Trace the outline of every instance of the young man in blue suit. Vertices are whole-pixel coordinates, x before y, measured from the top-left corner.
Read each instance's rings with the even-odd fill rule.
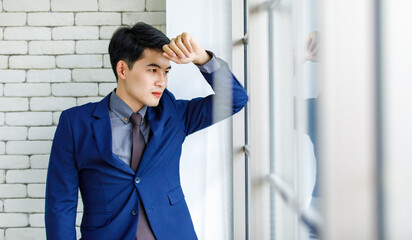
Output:
[[[84,240],[147,240],[151,239],[168,240],[187,240],[197,239],[180,184],[179,165],[182,144],[186,136],[228,117],[241,110],[248,100],[245,90],[232,74],[224,61],[215,57],[213,53],[205,51],[189,33],[183,33],[170,41],[163,33],[145,23],[139,23],[132,27],[124,27],[117,30],[112,37],[109,47],[110,60],[117,80],[117,88],[98,103],[91,103],[63,111],[54,137],[47,177],[45,218],[47,238],[54,240],[76,240],[75,222],[79,188],[81,193],[84,209],[80,230]],[[170,61],[180,64],[192,62],[197,65],[206,80],[217,93],[206,97],[189,100],[178,100],[166,89],[167,75],[171,68]],[[231,104],[219,104],[214,100],[222,98],[229,96]]]

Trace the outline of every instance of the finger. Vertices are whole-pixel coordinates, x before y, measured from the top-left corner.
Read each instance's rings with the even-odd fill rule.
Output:
[[[176,63],[180,63],[181,62],[180,58],[176,57],[178,56],[173,57],[168,54],[165,52],[161,53],[163,54],[163,57],[164,55],[167,59]]]
[[[313,51],[315,43],[315,38],[314,40],[312,35],[311,38],[309,49],[311,51]]]
[[[190,53],[194,52],[193,51],[193,48],[191,43],[191,39],[192,39],[190,35],[187,33],[183,33],[182,35],[182,39],[184,44]]]
[[[173,57],[177,57],[175,53],[170,49],[169,45],[164,45],[162,48],[164,52],[172,58]]]
[[[177,36],[176,40],[176,44],[186,57],[190,57],[190,53],[189,51],[183,43],[183,41],[181,35],[180,35],[178,36]]]
[[[185,58],[185,55],[183,53],[176,44],[176,40],[174,39],[172,39],[169,45],[169,47],[175,54],[181,58]]]

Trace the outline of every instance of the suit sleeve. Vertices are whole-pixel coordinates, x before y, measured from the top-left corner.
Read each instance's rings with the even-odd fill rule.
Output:
[[[202,74],[206,80],[211,86],[215,93],[204,98],[196,98],[189,101],[187,100],[177,100],[177,108],[183,122],[186,135],[192,134],[193,133],[231,116],[241,110],[246,104],[248,100],[248,97],[245,90],[241,84],[232,73],[227,65],[223,60],[216,58],[213,53],[208,53],[213,56],[209,62],[202,66],[198,66]]]
[[[46,188],[45,223],[47,239],[56,240],[76,240],[76,233],[75,224],[77,211],[79,178],[74,155],[74,140],[69,118],[65,110],[61,115],[54,139],[51,152],[47,176]]]

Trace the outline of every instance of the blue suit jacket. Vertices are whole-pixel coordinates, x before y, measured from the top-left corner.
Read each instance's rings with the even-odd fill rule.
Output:
[[[129,166],[112,153],[111,125],[108,110],[110,94],[98,103],[91,103],[63,111],[54,137],[47,176],[45,221],[47,238],[54,240],[69,240],[76,239],[75,223],[79,188],[81,193],[84,209],[81,226],[82,240],[134,240],[137,229],[139,203],[143,202],[152,229],[157,239],[178,240],[197,239],[192,222],[180,183],[179,164],[182,143],[187,135],[204,128],[241,110],[248,100],[246,92],[227,67],[223,66],[212,74],[202,73],[216,93],[207,97],[188,100],[176,100],[170,92],[165,90],[158,107],[148,108],[148,118],[151,128],[151,136],[136,174]],[[214,101],[219,95],[224,96],[231,96],[232,104],[219,104]]]

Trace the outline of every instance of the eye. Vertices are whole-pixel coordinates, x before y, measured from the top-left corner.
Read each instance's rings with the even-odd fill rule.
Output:
[[[169,71],[165,71],[164,74],[167,75],[169,74]]]
[[[149,69],[149,72],[156,73],[156,69]]]

